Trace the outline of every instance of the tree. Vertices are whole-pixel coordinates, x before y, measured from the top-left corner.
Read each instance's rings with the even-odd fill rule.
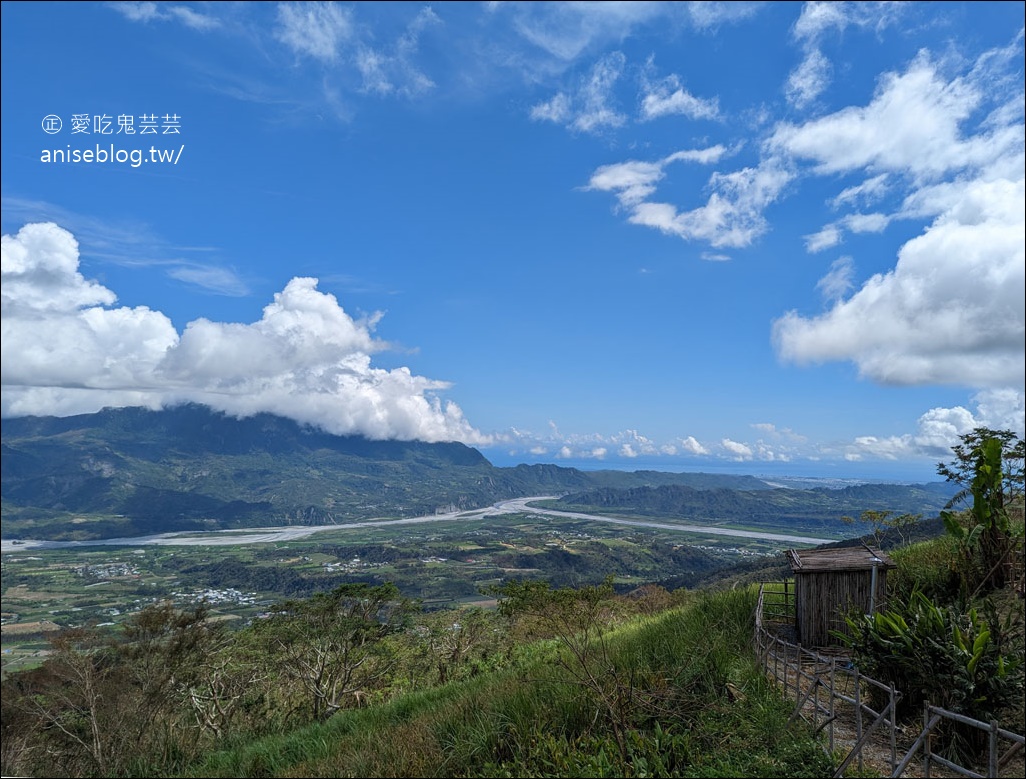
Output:
[[[963,436],[960,443],[954,446],[955,462],[938,464],[938,473],[950,481],[962,485],[962,489],[948,502],[946,509],[951,509],[971,499],[971,506],[962,515],[945,509],[941,514],[946,530],[958,540],[960,550],[959,571],[966,589],[975,594],[982,590],[999,589],[1006,585],[1011,567],[1011,525],[1009,509],[1016,506],[1021,513],[1023,485],[1024,442],[1010,430],[998,431],[980,427]]]
[[[575,685],[591,694],[613,731],[621,759],[627,761],[627,734],[631,727],[632,718],[646,705],[632,670],[622,667],[616,660],[610,644],[609,634],[622,612],[622,605],[616,600],[611,574],[599,586],[553,589],[545,581],[511,581],[491,591],[499,597],[498,611],[503,617],[522,623],[528,635],[554,637],[564,650],[556,656],[555,662]]]
[[[62,632],[51,640],[52,653],[38,673],[32,673],[28,694],[17,695],[15,705],[22,709],[20,715],[37,724],[38,739],[32,761],[35,769],[42,763],[48,773],[59,776],[116,776],[125,774],[125,767],[132,754],[133,740],[124,721],[125,701],[131,698],[131,689],[120,672],[116,655],[108,636],[94,629],[78,628]]]
[[[844,522],[852,524],[859,522],[871,525],[875,543],[877,547],[881,546],[884,536],[888,530],[895,530],[899,535],[902,545],[907,545],[909,530],[922,519],[922,514],[916,514],[906,513],[895,516],[892,510],[865,510],[858,519],[847,516],[841,517]]]
[[[395,660],[382,639],[400,628],[412,607],[408,600],[401,598],[397,587],[392,583],[376,586],[361,584],[343,584],[332,591],[319,593],[306,600],[286,602],[276,609],[274,616],[258,625],[273,656],[272,661],[285,678],[297,682],[309,696],[311,718],[315,721],[325,720],[340,709],[357,704],[384,681]]]

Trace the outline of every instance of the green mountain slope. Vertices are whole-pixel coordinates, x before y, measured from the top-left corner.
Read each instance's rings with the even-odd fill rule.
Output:
[[[559,494],[610,485],[632,487],[647,484],[686,484],[763,490],[767,485],[751,477],[608,471],[587,472],[550,465],[521,465],[510,468],[495,468],[479,451],[459,443],[426,443],[414,441],[372,441],[361,437],[331,435],[267,413],[240,420],[194,404],[161,411],[128,408],[63,418],[37,417],[5,419],[2,428],[2,496],[5,537],[79,540],[185,530],[346,522],[375,517],[400,517],[487,506],[499,500],[530,495]]]
[[[842,489],[801,489],[739,490],[719,488],[700,490],[684,485],[643,486],[625,489],[604,488],[566,495],[554,504],[565,510],[588,511],[599,513],[629,513],[633,515],[671,517],[696,522],[722,522],[727,524],[803,528],[810,530],[835,528],[843,516],[858,517],[866,510],[887,511],[933,516],[941,510],[954,492],[950,485],[939,483],[918,485],[872,484],[849,486]]]

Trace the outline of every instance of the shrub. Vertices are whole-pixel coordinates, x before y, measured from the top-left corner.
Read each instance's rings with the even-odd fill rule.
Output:
[[[1012,611],[1003,621],[989,600],[984,602],[985,617],[976,609],[937,605],[917,589],[904,602],[894,599],[891,609],[871,615],[860,615],[846,617],[852,635],[835,634],[851,647],[859,668],[883,683],[893,683],[902,693],[898,716],[913,717],[920,712],[924,702],[983,721],[999,718],[1001,712],[1022,699],[1024,674],[1022,643],[1022,616]],[[948,731],[942,740],[950,743],[953,757],[976,756],[983,743],[977,736],[983,732],[945,720]]]

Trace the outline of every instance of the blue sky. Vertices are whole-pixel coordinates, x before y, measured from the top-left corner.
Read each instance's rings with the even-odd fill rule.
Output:
[[[1024,432],[1024,3],[236,3],[41,3],[2,5],[3,415],[75,414],[112,406],[201,402],[239,416],[268,410],[345,435],[466,441],[497,463],[553,462],[565,465],[928,480],[960,435],[979,425]]]

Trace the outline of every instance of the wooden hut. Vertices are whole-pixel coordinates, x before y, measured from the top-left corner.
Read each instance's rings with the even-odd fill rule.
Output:
[[[886,601],[886,572],[897,566],[883,551],[863,546],[805,550],[789,550],[787,554],[795,579],[795,614],[797,639],[802,646],[827,646],[839,642],[831,633],[832,629],[848,633],[844,616],[855,607],[863,613],[870,613],[880,608]]]

